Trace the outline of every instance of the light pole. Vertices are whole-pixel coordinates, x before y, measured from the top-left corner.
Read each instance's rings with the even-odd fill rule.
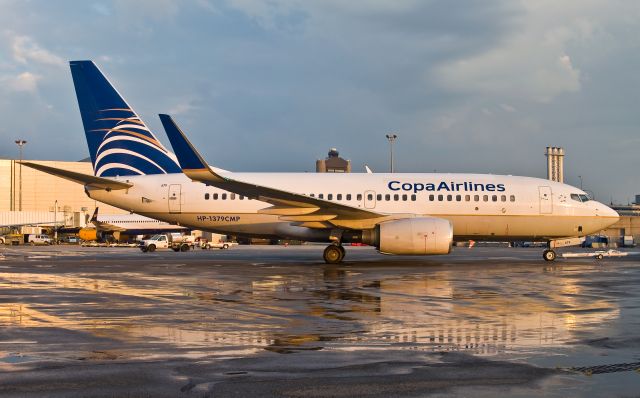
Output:
[[[54,207],[54,240],[55,244],[57,244],[58,238],[57,217],[57,214],[58,200],[55,200]]]
[[[20,139],[15,141],[19,148],[19,157],[20,161],[19,168],[19,211],[22,211],[22,168],[23,150],[23,146],[28,142],[25,140]]]
[[[394,171],[394,160],[393,145],[395,141],[398,137],[396,134],[387,134],[386,137],[388,139],[390,146],[390,172],[393,173]]]
[[[583,190],[583,177],[580,175],[578,176],[580,180],[580,189]]]

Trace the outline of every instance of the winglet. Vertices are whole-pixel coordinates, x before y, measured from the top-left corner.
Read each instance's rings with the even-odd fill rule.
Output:
[[[203,158],[189,141],[181,130],[170,116],[165,114],[160,114],[159,116],[168,137],[174,150],[183,173],[194,180],[199,181],[203,180],[224,182],[226,179],[221,176],[211,169]]]

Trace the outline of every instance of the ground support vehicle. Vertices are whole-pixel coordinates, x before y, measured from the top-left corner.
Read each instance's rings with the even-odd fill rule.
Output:
[[[143,240],[140,245],[141,252],[153,252],[157,249],[162,249],[169,248],[177,252],[179,251],[184,252],[194,248],[194,239],[191,235],[169,234],[161,234],[159,235],[155,235],[148,239]]]

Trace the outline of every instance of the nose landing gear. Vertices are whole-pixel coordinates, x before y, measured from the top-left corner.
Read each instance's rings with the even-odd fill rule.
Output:
[[[340,263],[344,259],[346,252],[342,245],[336,244],[331,244],[325,248],[323,255],[324,260],[328,264],[336,264]]]

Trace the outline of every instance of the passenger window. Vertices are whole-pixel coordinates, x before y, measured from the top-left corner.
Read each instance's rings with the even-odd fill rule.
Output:
[[[385,194],[385,201],[390,201],[391,197],[390,194]]]
[[[502,202],[506,202],[507,198],[506,199],[506,195],[501,195],[501,200]]]
[[[478,195],[474,195],[474,200],[475,202],[479,202],[480,200],[480,196]]]
[[[433,194],[430,194],[429,197],[429,201],[434,201],[435,197]]]
[[[351,194],[347,194],[346,196],[346,200],[350,201],[352,200],[352,196]]]
[[[337,200],[342,200],[342,194],[337,194]]]
[[[381,201],[382,199],[382,194],[377,194],[376,199],[378,200],[376,201]]]
[[[373,199],[373,194],[367,194],[367,200],[372,201]]]
[[[205,200],[209,200],[210,196],[209,192],[208,194],[207,192],[204,196]]]
[[[213,199],[216,200],[218,200],[219,196],[219,195],[218,193],[214,193],[213,195]]]
[[[311,192],[310,197],[315,197],[315,195],[316,194],[312,193]]]
[[[362,199],[362,194],[357,194],[356,200],[359,201],[363,200]]]
[[[438,201],[443,201],[444,196],[441,194],[439,195],[438,196]]]
[[[240,195],[239,198],[240,200],[244,200],[245,197],[242,195]]]
[[[318,193],[318,198],[321,199],[325,198],[324,197],[324,196],[321,192],[319,195]]]
[[[412,194],[411,197],[411,201],[416,201],[417,197],[415,194]]]
[[[398,201],[399,199],[399,195],[398,194],[394,194],[394,201]]]
[[[483,200],[484,202],[488,202],[489,198],[488,195],[483,195]]]
[[[332,195],[331,193],[327,195],[327,199],[329,200],[333,200],[333,193]]]
[[[510,197],[510,201],[513,202],[515,202],[515,195],[511,195]]]
[[[402,195],[402,200],[405,201],[407,201],[407,195],[405,194]]]
[[[498,200],[498,199],[497,195],[492,195],[492,200],[493,202],[497,202]]]
[[[458,201],[458,202],[462,200],[462,196],[460,195],[456,195],[456,201]]]
[[[448,196],[447,194],[447,201],[452,201],[453,197],[453,196],[449,194]]]
[[[235,193],[231,193],[230,196],[230,200],[234,200],[236,199],[236,195]]]
[[[227,194],[225,193],[224,193],[221,195],[221,199],[224,200],[228,199],[227,198]]]

